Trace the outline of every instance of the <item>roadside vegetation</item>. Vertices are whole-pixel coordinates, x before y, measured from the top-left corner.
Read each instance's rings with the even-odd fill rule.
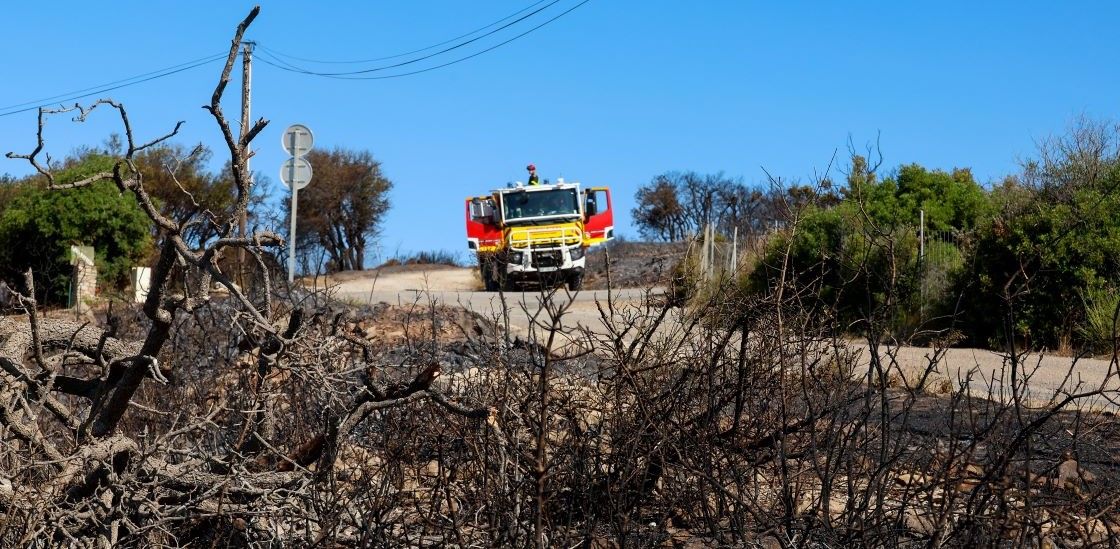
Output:
[[[76,150],[56,164],[52,183],[41,173],[21,178],[0,175],[0,280],[19,281],[27,269],[33,269],[40,305],[67,306],[71,271],[69,246],[93,246],[100,287],[109,295],[129,284],[129,268],[140,264],[151,265],[157,261],[157,232],[136,202],[105,182],[89,184],[89,180],[104,179],[125,154],[120,135],[112,135],[101,146]],[[316,184],[302,191],[308,200],[299,213],[298,257],[305,273],[328,273],[363,269],[368,243],[377,240],[382,220],[389,207],[388,193],[393,184],[380,173],[380,165],[369,153],[338,149],[310,153],[316,164]],[[208,170],[213,151],[201,145],[189,149],[168,140],[136,152],[125,169],[142,177],[155,210],[171,222],[184,224],[184,243],[197,248],[213,242],[225,228],[218,225],[238,207],[233,177],[228,161],[216,173]],[[287,205],[274,212],[264,200],[272,183],[265,175],[255,172],[245,208],[247,227],[287,228]],[[269,264],[284,265],[287,258],[268,250],[263,258]],[[415,257],[416,261],[454,259],[449,254],[439,253],[426,257]]]
[[[813,289],[809,298],[819,308],[831,307],[852,335],[866,332],[866,317],[888,300],[891,304],[889,330],[899,338],[952,332],[961,344],[999,349],[1017,345],[1033,349],[1108,352],[1113,345],[1105,326],[1120,283],[1120,192],[1120,129],[1114,124],[1082,119],[1067,134],[1042,142],[1036,154],[1024,162],[1021,171],[985,188],[965,169],[933,170],[911,163],[886,172],[876,154],[851,154],[842,186],[824,177],[810,185],[788,185],[777,179],[768,182],[769,191],[750,191],[741,182],[724,177],[668,174],[656,177],[638,192],[634,216],[647,237],[701,243],[705,226],[712,226],[717,243],[727,246],[734,233],[743,247],[764,240],[762,254],[739,254],[740,291],[756,296],[771,294],[790,284]],[[672,212],[677,208],[708,212],[696,219],[679,217],[668,227],[650,212]]]

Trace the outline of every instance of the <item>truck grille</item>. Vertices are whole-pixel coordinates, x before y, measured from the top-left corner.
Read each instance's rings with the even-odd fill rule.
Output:
[[[532,263],[533,267],[541,268],[558,267],[562,265],[563,261],[562,253],[559,251],[545,251],[543,252],[536,252],[532,254]]]

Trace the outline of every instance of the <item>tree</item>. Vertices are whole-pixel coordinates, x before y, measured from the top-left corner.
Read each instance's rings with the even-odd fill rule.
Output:
[[[656,176],[646,185],[639,188],[635,195],[636,207],[631,211],[635,222],[644,237],[653,240],[678,241],[703,231],[706,225],[713,224],[717,232],[729,238],[736,232],[742,237],[764,234],[773,228],[774,221],[783,219],[787,209],[810,205],[829,206],[836,204],[840,198],[827,186],[777,185],[766,191],[744,184],[741,178],[730,177],[721,172],[714,174],[700,174],[691,171],[683,172],[670,171]]]
[[[29,267],[35,272],[41,299],[49,294],[52,300],[64,301],[71,276],[69,264],[69,249],[71,245],[89,245],[94,247],[100,280],[119,286],[127,282],[129,269],[142,259],[150,246],[149,221],[135,201],[123,195],[110,182],[100,182],[79,188],[49,191],[42,181],[33,178],[23,183],[0,215],[0,261],[4,266],[3,277],[9,280],[19,280]],[[102,154],[86,152],[81,157],[69,159],[64,165],[68,166],[56,175],[58,184],[63,185],[111,168],[115,160]]]
[[[8,174],[0,175],[0,211],[2,211],[6,206],[16,195],[18,193],[20,181]]]
[[[314,170],[314,178],[311,184],[299,192],[297,233],[298,247],[304,255],[317,249],[325,253],[329,259],[327,266],[328,271],[361,270],[368,244],[379,236],[383,219],[390,206],[388,194],[392,187],[392,182],[382,174],[380,163],[368,152],[336,148],[330,151],[312,151],[306,156]],[[290,202],[285,201],[285,207],[290,217]]]
[[[723,177],[722,172],[718,174],[701,175],[694,172],[686,172],[678,176],[678,187],[681,191],[685,205],[684,214],[688,225],[696,232],[702,231],[705,226],[711,223],[718,223],[729,206],[720,199],[727,195],[730,188],[735,183]]]
[[[692,171],[682,172],[671,171],[655,176],[648,185],[639,188],[635,195],[637,205],[631,212],[641,233],[648,238],[669,241],[681,240],[691,234],[700,233],[708,223],[715,224],[720,232],[730,233],[734,227],[748,228],[767,225],[754,217],[764,209],[760,207],[765,200],[765,195],[758,191],[747,188],[740,180],[731,178],[722,173],[702,175]]]
[[[637,205],[632,211],[632,215],[642,235],[647,239],[669,241],[675,241],[683,239],[686,233],[684,209],[678,198],[678,190],[674,181],[666,175],[661,175],[654,178],[649,185],[640,187],[635,195]]]
[[[1032,546],[1046,543],[1037,525],[1046,525],[1053,538],[1115,543],[1111,517],[1119,506],[1112,467],[1114,417],[1077,408],[1114,396],[1115,367],[1094,387],[1071,374],[1054,389],[1054,399],[1023,406],[1018,396],[1028,388],[1021,355],[1009,353],[985,390],[971,393],[968,373],[944,400],[933,394],[943,349],[933,348],[918,371],[905,370],[877,330],[868,330],[867,349],[858,351],[837,334],[836,315],[804,307],[801,293],[737,300],[725,291],[679,311],[669,299],[644,299],[580,333],[583,348],[572,350],[568,300],[546,292],[516,341],[509,331],[512,310],[499,302],[492,317],[431,304],[427,321],[417,322],[415,302],[375,320],[379,307],[339,308],[328,293],[311,289],[273,293],[266,270],[258,292],[232,282],[219,262],[221,254],[243,249],[259,259],[264,247],[282,245],[280,236],[262,231],[239,238],[233,222],[249,205],[248,149],[267,121],[243,124],[238,137],[222,113],[221,99],[254,9],[238,28],[209,106],[229,149],[236,207],[214,221],[217,237],[190,247],[181,224],[161,213],[134,162],[136,154],[171,136],[135,142],[123,105],[105,99],[79,111],[78,121],[99,106],[118,110],[128,146],[109,168],[66,184],[41,157],[45,116],[74,111],[40,111],[38,139],[26,156],[54,193],[111,182],[117,192],[133,199],[156,227],[160,252],[143,309],[112,310],[104,327],[39,315],[33,298],[17,296],[27,314],[0,316],[0,390],[2,546],[455,546],[740,545],[788,540],[824,546]],[[1008,376],[1014,400],[1001,399]]]
[[[200,214],[197,223],[188,228],[189,240],[195,243],[204,241],[217,230],[212,221],[229,212],[235,203],[232,191],[232,180],[218,178],[207,172],[205,167],[211,156],[211,150],[201,145],[189,151],[179,144],[167,144],[150,148],[136,155],[134,162],[152,196],[156,198],[163,214],[179,223]]]
[[[948,172],[936,169],[930,170],[917,164],[902,165],[891,175],[879,181],[873,174],[861,175],[858,169],[863,163],[863,158],[853,157],[853,168],[848,185],[843,191],[845,202],[859,205],[869,222],[884,228],[894,228],[906,226],[917,226],[923,211],[927,231],[968,231],[974,229],[979,222],[990,217],[992,211],[988,197],[967,168],[955,168]]]
[[[212,150],[200,144],[189,150],[180,144],[170,143],[155,146],[138,153],[133,162],[143,178],[146,186],[160,208],[162,214],[178,222],[193,220],[186,228],[185,236],[190,243],[199,246],[218,235],[222,229],[215,224],[220,220],[231,220],[231,215],[236,206],[236,196],[234,192],[234,180],[229,161],[218,174],[210,173],[206,167],[212,157]],[[259,173],[254,173],[250,195],[247,217],[250,222],[260,218],[260,209],[263,205],[268,179]]]

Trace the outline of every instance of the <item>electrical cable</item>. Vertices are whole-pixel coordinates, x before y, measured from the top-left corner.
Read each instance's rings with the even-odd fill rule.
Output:
[[[176,65],[162,69],[111,82],[45,98],[0,108],[0,117],[11,115],[34,110],[50,105],[84,98],[161,78],[211,63],[227,57],[229,53],[222,53]]]
[[[383,66],[360,70],[336,72],[326,72],[314,71],[303,68],[296,69],[294,64],[285,62],[281,63],[293,68],[287,69],[293,72],[304,72],[311,75],[333,77],[338,77],[372,73],[404,66],[426,60],[463,47],[488,37],[525,20],[560,2],[562,0],[552,0],[547,4],[484,34],[429,54],[405,61]]]
[[[470,36],[506,21],[549,0],[540,0],[516,12],[484,26],[463,34],[435,44],[422,48],[398,54],[369,59],[345,61],[337,60],[319,60],[301,57],[283,53],[259,44],[258,47],[270,53],[278,61],[283,58],[304,62],[319,64],[363,64],[403,57],[433,49]]]
[[[197,62],[208,60],[215,57],[227,55],[223,53],[220,53],[189,61],[161,69],[106,83],[60,94],[54,96],[46,97],[22,103],[0,107],[0,111],[5,111],[11,109],[50,101],[62,97],[88,91],[106,86],[110,86],[161,72]]]
[[[478,56],[498,48],[523,37],[555,21],[587,3],[592,0],[582,0],[581,2],[536,26],[509,39],[469,55],[438,65],[410,72],[380,76],[353,76],[353,75],[391,68],[399,65],[363,71],[358,71],[348,74],[318,73],[313,71],[299,70],[286,67],[279,63],[287,64],[280,60],[273,58],[274,62],[264,58],[258,58],[264,63],[280,70],[301,74],[346,80],[375,80],[395,78],[420,74],[459,63]]]
[[[560,0],[541,0],[523,9],[483,27],[437,44],[413,51],[386,57],[356,62],[332,61],[318,61],[289,56],[259,45],[264,54],[260,59],[263,63],[285,71],[331,78],[351,80],[371,80],[403,77],[427,72],[459,63],[501,47],[541,28],[566,15],[590,1],[585,0],[538,25],[509,39],[469,55],[438,65],[415,71],[385,76],[354,76],[400,67],[432,58],[465,46],[504,30],[560,2]],[[123,79],[21,103],[0,107],[0,118],[34,110],[54,104],[76,100],[165,77],[208,64],[227,57],[229,53],[220,53]],[[487,33],[431,54],[407,61],[386,66],[356,71],[328,73],[307,70],[284,60],[280,56],[316,63],[354,63],[393,59],[432,49],[472,35],[522,14],[528,10],[533,11]],[[545,6],[536,8],[547,1]]]

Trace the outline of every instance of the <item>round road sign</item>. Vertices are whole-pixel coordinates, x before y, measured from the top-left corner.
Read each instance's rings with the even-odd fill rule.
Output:
[[[305,188],[309,183],[312,177],[312,168],[310,163],[304,158],[289,158],[283,162],[280,172],[280,176],[283,183],[291,189],[293,181],[295,182],[295,190],[299,190]]]
[[[296,157],[303,156],[312,149],[313,143],[313,135],[310,129],[303,125],[299,124],[295,124],[288,127],[284,132],[282,136],[282,145],[285,151],[289,154]]]

